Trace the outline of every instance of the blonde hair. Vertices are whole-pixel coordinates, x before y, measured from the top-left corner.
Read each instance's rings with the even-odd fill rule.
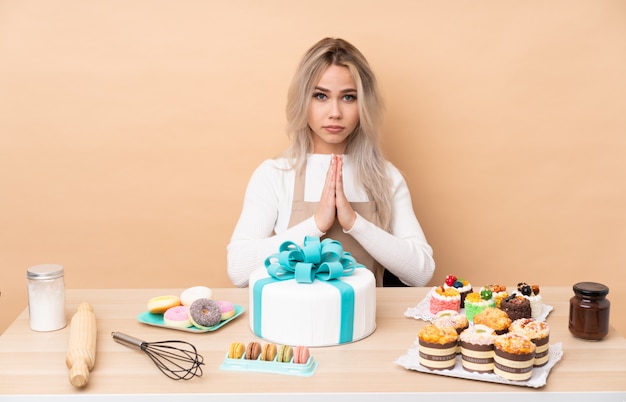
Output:
[[[316,86],[325,70],[331,65],[344,66],[348,68],[356,85],[359,116],[359,123],[348,139],[345,153],[349,154],[356,168],[356,179],[363,187],[375,205],[381,228],[388,230],[391,217],[391,184],[386,172],[386,162],[380,146],[380,132],[382,124],[383,103],[379,93],[375,76],[363,54],[349,42],[338,38],[324,38],[311,47],[305,54],[299,65],[289,88],[286,111],[287,119],[287,132],[292,142],[286,154],[291,166],[297,170],[303,169],[306,162],[306,155],[313,149],[310,129],[307,120],[308,108]]]

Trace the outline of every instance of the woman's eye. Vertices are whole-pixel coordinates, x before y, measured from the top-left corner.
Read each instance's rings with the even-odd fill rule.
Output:
[[[313,97],[319,100],[325,100],[327,98],[326,94],[325,94],[321,92],[317,92],[313,94]]]
[[[343,99],[348,102],[352,102],[356,100],[356,95],[351,94],[348,94],[344,95]]]

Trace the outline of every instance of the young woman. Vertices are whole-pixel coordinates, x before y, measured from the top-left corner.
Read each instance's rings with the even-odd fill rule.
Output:
[[[264,161],[253,173],[245,194],[242,212],[227,249],[228,274],[234,285],[242,287],[247,286],[250,272],[261,267],[268,256],[277,252],[280,245],[288,240],[301,244],[306,236],[327,237],[340,241],[344,249],[374,273],[378,286],[393,285],[425,286],[432,276],[435,268],[432,252],[413,210],[410,193],[401,172],[383,157],[379,144],[383,108],[375,77],[366,60],[359,50],[345,40],[325,37],[305,53],[289,89],[287,107],[287,130],[292,142],[291,147],[278,157]]]

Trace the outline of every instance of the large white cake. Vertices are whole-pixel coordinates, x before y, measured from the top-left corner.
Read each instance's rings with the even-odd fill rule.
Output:
[[[315,280],[311,283],[300,283],[295,280],[278,280],[271,278],[265,268],[254,271],[249,280],[249,322],[252,333],[271,342],[288,345],[327,346],[342,344],[360,340],[374,332],[376,325],[376,296],[374,275],[365,267],[356,269],[351,274],[331,281]]]

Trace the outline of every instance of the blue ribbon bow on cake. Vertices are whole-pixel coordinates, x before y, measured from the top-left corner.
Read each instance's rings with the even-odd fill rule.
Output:
[[[362,264],[358,263],[350,253],[345,251],[339,241],[328,238],[321,241],[318,237],[306,236],[302,247],[291,241],[284,242],[279,248],[279,252],[266,258],[265,265],[270,276],[278,280],[287,280],[294,279],[299,283],[311,283],[316,279],[328,281],[352,274],[356,268],[365,268]]]

